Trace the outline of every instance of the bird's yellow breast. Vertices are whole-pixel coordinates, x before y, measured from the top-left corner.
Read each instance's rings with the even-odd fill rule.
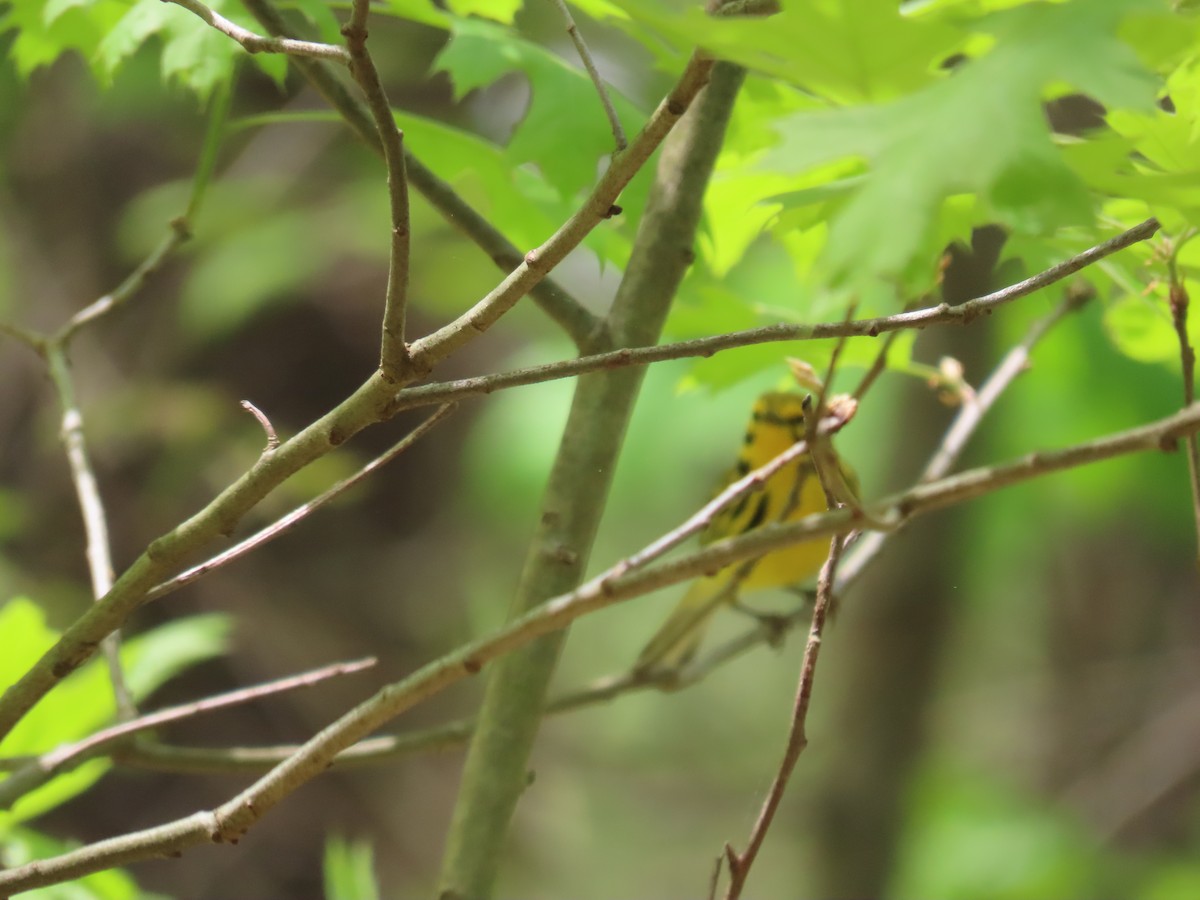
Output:
[[[745,495],[713,520],[702,536],[702,542],[738,535],[772,522],[793,521],[828,509],[826,498],[809,457],[805,455],[785,466],[765,482],[761,489]],[[726,485],[767,463],[804,437],[805,426],[802,396],[795,394],[777,392],[762,395],[756,402],[736,465],[726,476]],[[829,550],[824,541],[809,541],[770,553],[757,561],[740,586],[742,591],[782,586],[804,581],[817,573]],[[727,576],[736,565],[712,577],[717,579]]]

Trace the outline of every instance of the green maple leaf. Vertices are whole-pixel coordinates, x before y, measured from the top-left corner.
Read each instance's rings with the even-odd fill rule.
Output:
[[[1117,38],[1118,28],[1129,11],[1155,4],[1140,0],[1079,1],[1055,4],[1032,4],[983,18],[978,26],[995,40],[991,48],[922,90],[887,104],[818,112],[800,112],[779,121],[780,145],[767,155],[765,166],[794,174],[833,160],[864,160],[870,169],[833,216],[824,261],[831,284],[861,285],[866,278],[902,276],[934,229],[936,216],[946,198],[959,194],[976,194],[989,216],[1019,231],[1043,233],[1068,224],[1091,222],[1092,201],[1084,181],[1068,166],[1054,142],[1041,105],[1048,92],[1070,86],[1110,108],[1152,108],[1158,83],[1141,65],[1130,47]]]
[[[577,62],[569,62],[493,23],[476,19],[462,19],[454,21],[451,40],[436,59],[435,68],[450,73],[457,97],[518,71],[529,80],[530,98],[526,114],[516,127],[506,149],[511,165],[534,163],[546,178],[565,197],[571,197],[594,182],[599,161],[615,150],[614,138],[593,85]],[[634,106],[610,89],[610,95],[627,131],[635,128],[640,115]]]

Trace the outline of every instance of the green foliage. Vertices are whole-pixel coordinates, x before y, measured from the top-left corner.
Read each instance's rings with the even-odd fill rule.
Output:
[[[941,254],[985,223],[1005,227],[1007,271],[1035,272],[1153,214],[1165,233],[1080,274],[1100,296],[1036,362],[1027,394],[1019,383],[991,424],[999,457],[1104,433],[1177,405],[1178,345],[1166,302],[1171,262],[1192,295],[1200,278],[1200,243],[1191,239],[1200,209],[1200,60],[1196,5],[1138,0],[789,1],[779,16],[741,21],[711,19],[695,1],[577,0],[586,27],[632,39],[645,54],[631,63],[609,47],[596,56],[603,73],[623,70],[613,101],[629,134],[651,111],[641,102],[699,46],[751,68],[709,188],[696,258],[668,324],[671,337],[688,338],[780,322],[801,322],[890,312],[909,302],[936,303]],[[394,90],[395,114],[407,147],[519,248],[536,247],[574,211],[614,152],[613,140],[590,81],[560,35],[554,53],[538,42],[517,0],[392,0],[371,10],[429,38],[430,78],[448,77],[454,102],[434,111],[423,85]],[[238,167],[216,176],[207,192],[176,180],[144,188],[122,213],[115,241],[128,262],[160,240],[166,223],[207,195],[184,259],[171,274],[183,340],[214,349],[259,317],[318,288],[339,292],[346,262],[369,261],[380,273],[386,254],[387,199],[378,161],[357,151],[321,153],[295,169]],[[1126,893],[1161,900],[1195,895],[1200,874],[1189,860],[1106,861],[1079,824],[979,775],[922,782],[895,896],[1008,898],[1097,895],[1119,876]],[[315,122],[340,127],[333,112],[261,111],[265,91],[232,91],[242,48],[184,9],[158,0],[12,0],[0,14],[14,68],[21,79],[71,53],[85,61],[99,85],[117,90],[136,62],[215,108],[233,92],[244,114],[226,134],[217,117],[202,156],[214,165],[220,138],[226,152]],[[654,370],[630,430],[610,541],[595,558],[612,559],[677,522],[735,444],[750,391],[773,386],[789,353],[823,366],[832,344],[763,345]],[[466,443],[464,519],[512,540],[482,566],[473,554],[467,591],[485,599],[471,630],[494,626],[526,533],[561,427],[567,381],[492,397]],[[143,483],[176,485],[199,468],[239,470],[223,393],[174,385],[108,391],[109,407],[89,408],[89,437],[105,448],[157,436],[208,442],[155,463]],[[36,753],[78,739],[111,719],[112,702],[103,666],[93,661],[42,702],[3,746],[4,754]],[[444,238],[452,228],[414,198],[414,320],[452,315],[477,298],[468,251]],[[1055,483],[1078,509],[1113,518],[1142,503],[1165,531],[1187,513],[1176,482],[1150,484],[1130,463],[1074,473]],[[224,646],[221,619],[185,620],[126,643],[127,677],[139,696]],[[1010,538],[1035,557],[1032,503],[1015,491],[995,504],[996,564],[976,565],[981,603],[1027,597],[1038,566],[1013,567]],[[6,821],[7,864],[58,852],[48,839],[17,826],[89,788],[107,768],[97,761],[56,779],[23,800]],[[725,683],[717,697],[734,711],[711,742],[685,738],[693,752],[729,751],[713,768],[758,778],[764,764],[738,747],[769,702],[739,703],[745,683]],[[14,600],[0,611],[0,684],[11,681],[56,638],[30,603]],[[642,175],[620,197],[623,212],[587,237],[588,265],[625,266],[645,201],[648,180]],[[324,856],[328,898],[375,898],[371,846],[331,837]],[[528,101],[484,136],[465,123],[478,94],[501,93],[516,79],[528,90]],[[1104,112],[1085,133],[1055,133],[1046,106],[1073,93],[1102,103]],[[338,43],[346,6],[298,0],[286,10],[322,40]],[[344,450],[290,480],[268,504],[308,496],[351,463]],[[1008,312],[989,334],[1007,346],[1058,297],[1058,289]],[[533,364],[571,352],[563,343],[488,351],[488,366]],[[41,896],[135,897],[131,881],[116,873]],[[661,723],[657,705],[615,731],[644,755]],[[861,339],[845,347],[838,389],[848,389],[879,343]],[[893,371],[919,374],[930,362],[908,332],[893,347]],[[0,489],[0,539],[19,533],[33,513]],[[630,629],[598,619],[603,638],[588,646],[601,666]],[[284,91],[285,57],[258,53],[251,59]],[[886,468],[895,447],[864,448],[865,467]],[[377,28],[371,42],[389,80],[384,42],[402,29]],[[233,0],[217,0],[212,8],[260,32]],[[628,817],[615,793],[592,786],[617,821]],[[747,382],[721,399],[679,394],[681,388],[722,389]],[[702,728],[712,705],[702,697],[686,727]],[[574,817],[580,848],[593,838],[586,815]],[[499,331],[525,326],[525,303]],[[0,247],[0,282],[16,266]],[[1200,315],[1191,316],[1190,335],[1200,344]]]
[[[83,3],[79,0],[45,3],[40,0],[13,0],[0,19],[0,33],[11,30],[16,32],[10,52],[19,72],[26,76],[39,67],[49,65],[65,53],[76,52],[85,59],[100,82],[109,85],[118,71],[151,38],[158,37],[163,79],[177,82],[205,99],[217,85],[232,78],[233,67],[245,54],[237,44],[205,25],[182,8],[156,0],[103,0]],[[239,5],[228,0],[214,0],[210,7],[246,28],[254,25]],[[287,72],[284,58],[260,53],[253,58],[262,71],[278,81]]]
[[[0,744],[0,753],[6,756],[35,755],[83,738],[111,720],[115,707],[105,662],[95,658],[63,680],[55,692],[38,704]],[[207,615],[179,620],[125,641],[120,655],[133,698],[141,699],[183,670],[225,652],[230,624],[226,615]],[[5,638],[5,653],[0,655],[0,683],[13,684],[60,636],[46,625],[41,608],[27,598],[13,598],[0,609],[0,632]],[[38,816],[91,787],[109,767],[106,761],[93,761],[56,778],[20,799],[11,810],[0,814],[0,832]]]
[[[325,900],[377,900],[380,895],[374,876],[374,855],[372,845],[366,841],[351,841],[339,835],[330,835],[326,843],[323,871]]]
[[[1055,814],[1011,788],[982,778],[956,774],[945,765],[926,773],[914,802],[915,820],[908,829],[905,858],[891,892],[898,897],[971,898],[975,900],[1035,900],[1039,898],[1096,896],[1112,892],[1112,883],[1102,876],[1102,852],[1090,842],[1084,830],[1065,816]]]
[[[1200,885],[1200,865],[1187,856],[1116,854],[1096,843],[1083,823],[1064,812],[1050,810],[1017,787],[945,763],[936,767],[931,764],[918,781],[901,866],[891,887],[890,896],[983,900],[1040,900],[1047,897],[1125,896],[1148,900],[1179,900],[1193,896]]]
[[[676,72],[694,45],[743,63],[754,72],[735,116],[709,197],[701,261],[687,288],[694,306],[671,322],[672,334],[703,333],[702,310],[728,306],[710,325],[835,317],[852,297],[860,314],[884,312],[934,289],[939,255],[948,241],[968,239],[972,228],[993,221],[1008,227],[1013,253],[1033,244],[1048,260],[1069,254],[1100,220],[1124,227],[1153,212],[1176,234],[1194,217],[1200,192],[1194,169],[1198,72],[1194,10],[1167,11],[1158,0],[1054,3],[966,0],[900,5],[883,0],[786,4],[781,15],[745,20],[712,19],[694,3],[587,0],[576,5],[587,15],[636,37],[662,67]],[[529,84],[530,100],[503,146],[409,112],[399,116],[410,147],[522,247],[539,244],[570,211],[614,147],[589,79],[574,59],[559,56],[520,35],[516,4],[457,2],[444,11],[410,0],[392,0],[388,14],[446,32],[446,41],[432,68],[449,74],[458,98],[517,73]],[[164,74],[204,97],[230,76],[241,48],[178,7],[157,1],[43,4],[18,0],[0,22],[18,32],[11,53],[22,74],[72,50],[83,55],[104,83],[155,36]],[[343,250],[326,230],[315,244],[302,236],[312,219],[292,209],[285,213],[265,208],[201,262],[186,305],[192,326],[217,335],[271,299],[285,296],[327,269]],[[1127,261],[1111,267],[1119,289],[1107,323],[1119,348],[1145,361],[1171,360],[1173,335],[1162,313],[1161,292],[1133,300],[1147,282]],[[1105,105],[1104,125],[1081,137],[1052,135],[1042,110],[1044,100],[1079,92]],[[593,233],[586,244],[602,262],[623,266],[645,196],[639,180],[623,196],[624,215]],[[783,249],[792,266],[766,283],[730,289],[725,279],[762,261],[754,246],[766,242]],[[729,384],[761,366],[746,355],[740,361],[712,360],[696,376],[703,384]],[[338,41],[337,18],[322,1],[295,4],[323,41]],[[631,132],[646,113],[613,91],[618,113]],[[257,53],[253,59],[281,79],[283,58]],[[238,5],[216,3],[214,9],[240,22]],[[257,126],[284,120],[276,114],[246,121]],[[1192,279],[1191,259],[1180,255],[1182,277]],[[1172,112],[1153,103],[1162,92],[1171,97]]]
[[[506,161],[514,167],[533,162],[552,186],[569,199],[594,180],[598,162],[614,151],[613,137],[592,83],[574,64],[493,24],[481,20],[463,19],[455,21],[447,44],[435,62],[434,70],[450,73],[457,97],[518,71],[530,80],[531,99],[507,146]],[[614,91],[613,102],[626,129],[635,129],[642,112]]]
[[[980,23],[994,37],[994,45],[931,85],[890,104],[813,113],[799,112],[779,122],[781,141],[763,163],[788,172],[847,157],[867,160],[871,171],[833,216],[825,259],[832,284],[846,281],[860,290],[871,277],[896,278],[907,274],[906,284],[927,281],[931,231],[942,202],[954,194],[973,193],[981,200],[979,214],[1022,232],[1045,235],[1060,227],[1089,221],[1090,205],[1084,183],[1071,172],[1054,146],[1039,103],[1050,87],[1065,83],[1112,107],[1151,108],[1156,80],[1136,63],[1131,49],[1115,37],[1126,9],[1144,4],[1135,0],[1125,3],[1040,5],[1021,8]]]
[[[164,895],[144,891],[140,889],[129,874],[119,869],[112,869],[82,877],[73,881],[21,893],[23,900],[165,900]],[[7,867],[13,867],[66,852],[74,848],[73,844],[24,828],[15,828],[5,834],[0,847],[0,862]]]

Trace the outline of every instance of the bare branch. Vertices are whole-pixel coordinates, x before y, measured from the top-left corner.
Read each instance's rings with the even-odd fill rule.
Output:
[[[791,522],[768,525],[734,538],[718,541],[684,558],[616,576],[611,570],[517,618],[496,632],[460,647],[383,689],[310,739],[292,756],[219,808],[160,827],[105,841],[49,859],[0,872],[0,887],[13,893],[142,859],[174,853],[200,843],[234,841],[284,797],[324,770],[340,753],[388,721],[452,685],[480,672],[486,664],[540,637],[563,628],[581,616],[662,587],[805,540],[845,534],[861,524],[852,510],[840,509]],[[966,471],[940,481],[919,485],[871,504],[865,509],[870,520],[899,524],[927,512],[1058,471],[1134,452],[1171,450],[1185,436],[1200,430],[1200,404],[1193,404],[1178,413],[1137,428],[1056,451],[1030,454],[1017,462]]]
[[[44,354],[45,337],[16,325],[0,320],[0,333],[8,336],[28,346],[40,355]]]
[[[121,625],[145,599],[149,590],[176,572],[212,540],[231,534],[242,517],[286,478],[337,447],[363,429],[395,415],[389,408],[396,384],[379,369],[341,403],[270,453],[262,455],[253,466],[196,515],[151,543],[145,552],[119,577],[109,593],[74,622],[42,657],[0,697],[0,735],[1,739],[40,698],[92,655],[98,642]],[[541,248],[528,254],[522,266],[470,312],[416,345],[408,377],[415,376],[476,336],[508,310],[603,218],[615,197],[686,110],[707,79],[713,61],[697,56],[691,61],[681,79],[631,145],[614,162],[582,209]]]
[[[391,219],[389,269],[382,329],[380,368],[386,380],[396,384],[404,380],[409,360],[405,332],[411,232],[409,218],[409,201],[403,135],[397,126],[379,74],[366,45],[368,0],[353,0],[351,19],[342,30],[350,56],[350,71],[364,93],[380,137],[386,167]]]
[[[1186,405],[1194,401],[1195,372],[1195,353],[1189,342],[1187,327],[1189,304],[1189,296],[1183,281],[1178,278],[1172,263],[1172,276],[1169,291],[1169,304],[1172,321],[1179,342],[1184,399]],[[1200,564],[1200,444],[1194,434],[1186,438],[1187,459],[1195,525],[1198,544],[1197,563]]]
[[[565,21],[567,32],[575,46],[585,68],[596,89],[613,133],[617,151],[625,150],[627,144],[627,140],[613,104],[595,64],[569,9],[563,0],[550,0]]]
[[[258,35],[227,19],[198,0],[166,0],[191,12],[212,27],[236,41],[249,53],[278,53],[296,56],[323,59],[348,64],[351,58],[344,48],[329,44],[285,38],[275,38]]]
[[[53,337],[52,341],[67,346],[80,328],[122,306],[142,288],[147,278],[156,272],[173,252],[191,237],[189,229],[183,218],[171,221],[169,231],[155,248],[113,291],[99,298],[72,316]]]
[[[456,404],[446,404],[390,448],[350,476],[338,482],[318,496],[297,508],[270,525],[213,558],[195,566],[150,590],[147,595],[147,601],[155,600],[191,583],[285,533],[305,518],[407,450],[456,409]]]
[[[398,393],[390,409],[399,410],[471,396],[485,395],[501,390],[574,376],[588,372],[697,356],[706,357],[725,350],[762,343],[858,336],[874,337],[884,333],[936,325],[965,325],[1001,306],[1063,279],[1109,255],[1152,236],[1159,226],[1156,220],[1150,219],[1103,243],[1016,284],[956,306],[941,304],[888,316],[848,321],[841,320],[813,325],[779,324],[652,347],[626,348],[503,373],[429,384],[408,388]]]
[[[995,403],[1019,375],[1028,369],[1033,349],[1064,317],[1077,310],[1091,298],[1091,292],[1085,288],[1069,289],[1063,301],[1047,315],[1035,321],[1018,344],[1012,347],[976,393],[973,399],[963,403],[957,415],[918,480],[927,483],[946,476],[959,458],[966,445]],[[844,592],[866,569],[882,549],[890,534],[883,532],[872,532],[858,542],[842,567],[837,592]]]
[[[726,844],[726,858],[730,867],[731,881],[725,895],[726,900],[735,900],[741,896],[747,878],[781,802],[789,779],[801,754],[807,745],[806,722],[825,623],[832,604],[834,578],[844,545],[843,537],[839,534],[832,539],[829,555],[818,577],[817,592],[809,635],[801,667],[784,754],[743,852],[736,853]]]
[[[313,686],[331,678],[357,673],[378,664],[374,657],[356,661],[329,665],[298,675],[172,707],[137,717],[102,730],[80,741],[60,747],[36,758],[0,782],[0,808],[8,808],[18,799],[51,779],[105,753],[135,734],[202,714],[254,701],[285,692]]]
[[[686,111],[708,81],[714,62],[704,54],[695,53],[672,90],[652,114],[626,150],[615,155],[611,164],[580,209],[544,243],[526,254],[522,263],[492,291],[458,319],[411,345],[413,369],[419,374],[427,373],[440,361],[484,332],[493,324],[580,243],[587,234],[606,218],[620,193]]]
[[[253,415],[265,432],[267,439],[267,444],[264,452],[270,452],[276,449],[279,445],[279,440],[276,432],[268,417],[249,400],[241,400],[240,405]]]
[[[472,207],[448,184],[406,148],[405,165],[408,179],[430,204],[442,214],[446,221],[480,247],[501,270],[510,271],[521,264],[524,255],[489,220]],[[350,92],[327,65],[319,61],[300,57],[292,57],[291,62],[343,118],[354,133],[378,154],[383,155],[384,149],[371,115],[362,102]],[[545,277],[530,290],[531,298],[581,349],[599,325],[599,319],[551,278]],[[271,34],[290,37],[287,23],[268,0],[243,0],[244,5]]]
[[[83,417],[77,403],[64,345],[56,339],[45,344],[45,356],[50,375],[61,409],[60,434],[80,509],[86,537],[86,555],[94,600],[104,597],[113,585],[113,569],[106,514],[83,434]],[[118,713],[121,718],[131,718],[137,711],[123,674],[119,654],[119,637],[116,631],[105,637],[102,644]]]

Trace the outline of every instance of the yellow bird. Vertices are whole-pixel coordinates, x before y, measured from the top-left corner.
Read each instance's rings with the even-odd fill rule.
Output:
[[[734,584],[736,574],[746,564],[736,563],[694,582],[670,616],[645,646],[633,668],[639,672],[680,668],[696,654],[713,611],[724,602],[732,604],[740,593],[800,583],[816,575],[828,554],[828,539],[801,542],[758,558],[740,583]],[[796,520],[828,509],[826,496],[807,453],[776,472],[756,491],[749,492],[720,512],[700,535],[701,544],[738,535],[772,522]],[[756,401],[737,462],[723,479],[718,492],[788,449],[805,436],[805,396],[795,393],[773,392],[764,394]],[[851,491],[857,493],[857,481],[851,469],[839,461],[842,477]]]

